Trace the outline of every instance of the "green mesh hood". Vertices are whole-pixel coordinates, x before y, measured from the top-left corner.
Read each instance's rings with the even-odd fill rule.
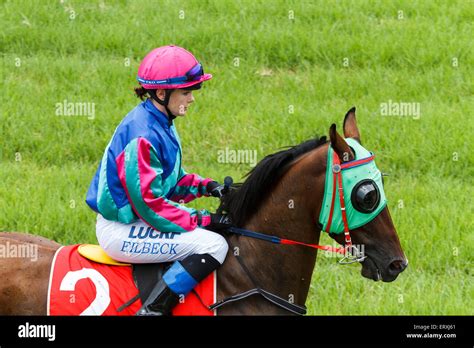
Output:
[[[342,170],[342,182],[344,193],[344,198],[349,229],[352,230],[366,224],[375,218],[383,209],[386,205],[386,199],[382,182],[382,176],[374,161]],[[329,145],[328,150],[324,197],[319,219],[323,231],[339,234],[344,232],[344,226],[341,211],[338,192],[336,192],[336,196],[331,226],[329,232],[327,229],[331,206],[333,190],[333,148]],[[370,179],[374,181],[378,188],[380,195],[380,200],[376,209],[370,213],[362,213],[354,208],[351,201],[351,195],[355,186],[364,179]],[[355,161],[369,157],[373,154],[363,147],[355,140],[351,138],[345,139],[348,144],[355,152]]]

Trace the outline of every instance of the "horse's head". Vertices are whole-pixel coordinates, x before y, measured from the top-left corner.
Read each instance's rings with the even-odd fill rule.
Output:
[[[352,243],[366,259],[356,258],[362,265],[362,275],[367,278],[389,282],[394,280],[408,266],[386,204],[381,174],[373,159],[373,154],[362,147],[353,107],[346,115],[344,122],[344,137],[338,134],[334,124],[330,129],[330,143],[324,137],[309,140],[298,145],[267,156],[252,169],[244,183],[235,185],[229,194],[223,198],[219,211],[229,213],[235,225],[251,230],[271,234],[289,240],[304,242],[299,244],[313,244],[318,242],[320,233],[315,233],[315,227],[319,220],[320,227],[339,243],[349,246],[349,235]],[[264,243],[245,240],[252,251],[265,250],[261,253],[285,253],[293,256],[293,260],[297,262],[296,255],[316,260],[316,253],[302,247],[298,249],[278,247]],[[303,279],[309,279],[314,267],[314,262],[299,273]],[[341,180],[343,190],[339,190],[338,180]],[[294,275],[294,270],[286,273]]]
[[[348,236],[347,228],[353,244],[361,250],[366,257],[362,262],[362,275],[367,278],[387,282],[393,281],[407,266],[408,262],[404,254],[387,206],[383,186],[382,175],[373,160],[373,154],[362,147],[360,134],[356,123],[355,108],[351,108],[345,117],[343,127],[345,139],[339,135],[334,124],[330,127],[330,143],[328,151],[324,197],[320,215],[320,223],[325,231],[340,244],[346,244]],[[340,199],[343,195],[345,208],[341,210]],[[342,183],[342,192],[340,192],[339,177]]]

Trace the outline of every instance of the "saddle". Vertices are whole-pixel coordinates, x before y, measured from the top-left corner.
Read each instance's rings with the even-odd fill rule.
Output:
[[[139,293],[138,295],[142,302],[143,303],[149,296],[153,288],[162,277],[165,272],[171,265],[171,263],[132,264],[130,264],[117,261],[110,257],[99,245],[87,244],[83,244],[78,247],[78,251],[80,255],[87,259],[95,262],[112,266],[125,266],[132,267],[132,272],[134,281]],[[133,298],[121,307],[124,308],[136,301],[138,297]]]

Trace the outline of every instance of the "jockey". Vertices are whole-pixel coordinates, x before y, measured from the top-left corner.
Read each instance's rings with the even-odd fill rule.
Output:
[[[174,306],[200,282],[224,262],[228,249],[226,238],[209,230],[218,231],[230,225],[230,219],[224,215],[211,214],[205,210],[197,210],[182,205],[202,196],[213,196],[220,197],[223,186],[211,179],[188,173],[182,168],[182,155],[180,139],[173,122],[178,117],[185,115],[190,104],[194,102],[193,91],[200,89],[203,82],[212,78],[212,74],[204,74],[202,66],[190,52],[178,46],[163,46],[153,50],[144,58],[139,67],[137,79],[141,86],[135,89],[136,95],[142,99],[149,97],[137,106],[121,121],[106,148],[100,164],[87,193],[86,203],[97,213],[96,235],[100,246],[115,260],[130,263],[150,263],[173,262],[141,308],[137,315],[169,315]]]

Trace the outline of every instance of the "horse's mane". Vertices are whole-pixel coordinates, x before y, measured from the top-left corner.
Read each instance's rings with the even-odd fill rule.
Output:
[[[241,226],[257,211],[261,204],[282,176],[289,169],[288,165],[300,156],[326,143],[326,136],[322,136],[304,142],[298,145],[290,147],[276,153],[267,156],[262,160],[250,171],[245,175],[246,179],[243,183],[233,184],[229,193],[225,195],[217,212],[226,211],[230,216],[234,225]]]

